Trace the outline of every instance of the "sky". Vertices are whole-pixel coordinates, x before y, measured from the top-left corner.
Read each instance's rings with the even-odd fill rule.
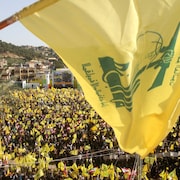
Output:
[[[16,22],[0,30],[0,40],[4,41],[5,42],[20,46],[23,45],[42,46],[47,46],[46,44],[34,35],[28,30],[19,22]],[[37,2],[37,0],[0,0],[0,21],[2,21],[7,18],[18,12],[24,8],[34,3],[35,2]]]

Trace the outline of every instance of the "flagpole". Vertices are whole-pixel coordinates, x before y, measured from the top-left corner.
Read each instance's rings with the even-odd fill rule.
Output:
[[[130,180],[134,180],[137,176],[137,180],[141,180],[142,172],[141,173],[142,166],[142,162],[140,156],[141,155],[135,154],[135,159],[132,171],[131,170]]]
[[[138,169],[138,180],[141,180],[142,174],[142,164],[143,160],[141,159],[140,155],[137,155]]]
[[[12,24],[17,21],[18,21],[18,16],[15,14],[6,19],[0,22],[0,30],[6,27],[11,24]]]
[[[0,22],[0,30],[6,27],[23,18],[29,15],[34,13],[35,12],[40,10],[51,5],[52,4],[56,3],[59,0],[40,0],[36,2],[29,6],[24,8],[18,12],[7,18]]]

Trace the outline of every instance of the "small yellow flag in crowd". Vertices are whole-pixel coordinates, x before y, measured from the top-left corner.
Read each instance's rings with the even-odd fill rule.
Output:
[[[180,70],[180,18],[179,14],[180,0],[158,0],[154,1],[150,0],[138,0],[134,1],[128,0],[75,0],[42,0],[37,3],[24,10],[20,14],[22,24],[38,37],[49,45],[61,58],[77,79],[81,86],[88,101],[107,123],[113,128],[119,144],[122,150],[131,153],[137,153],[143,158],[157,146],[167,135],[177,120],[180,111],[179,100],[180,96],[179,89],[180,78],[179,74]]]

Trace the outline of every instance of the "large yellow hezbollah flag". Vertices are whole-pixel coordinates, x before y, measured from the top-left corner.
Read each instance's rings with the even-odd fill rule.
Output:
[[[178,118],[180,111],[179,101],[180,95],[179,87],[180,81],[180,1],[178,0],[109,0],[43,0],[27,9],[21,13],[21,21],[28,29],[54,49],[64,62],[70,69],[81,85],[88,101],[102,117],[113,128],[120,146],[125,151],[131,153],[137,153],[143,158],[157,146],[162,141],[172,128]],[[31,10],[31,15],[24,17],[27,12]]]

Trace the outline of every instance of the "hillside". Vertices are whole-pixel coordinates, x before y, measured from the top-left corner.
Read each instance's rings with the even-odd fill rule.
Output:
[[[17,58],[29,60],[36,58],[43,58],[43,56],[41,52],[39,51],[38,53],[38,51],[35,47],[27,46],[17,46],[10,43],[5,43],[7,42],[0,41],[0,54],[1,58],[2,56],[6,58]]]
[[[10,43],[4,42],[0,40],[0,59],[2,59],[2,58],[8,61],[8,66],[10,66],[14,63],[19,64],[24,63],[28,61],[33,59],[42,60],[46,60],[46,59],[54,57],[58,59],[59,61],[56,62],[56,67],[58,67],[58,68],[63,66],[63,64],[61,60],[54,51],[50,48],[41,46],[37,47],[31,46],[17,46]]]

